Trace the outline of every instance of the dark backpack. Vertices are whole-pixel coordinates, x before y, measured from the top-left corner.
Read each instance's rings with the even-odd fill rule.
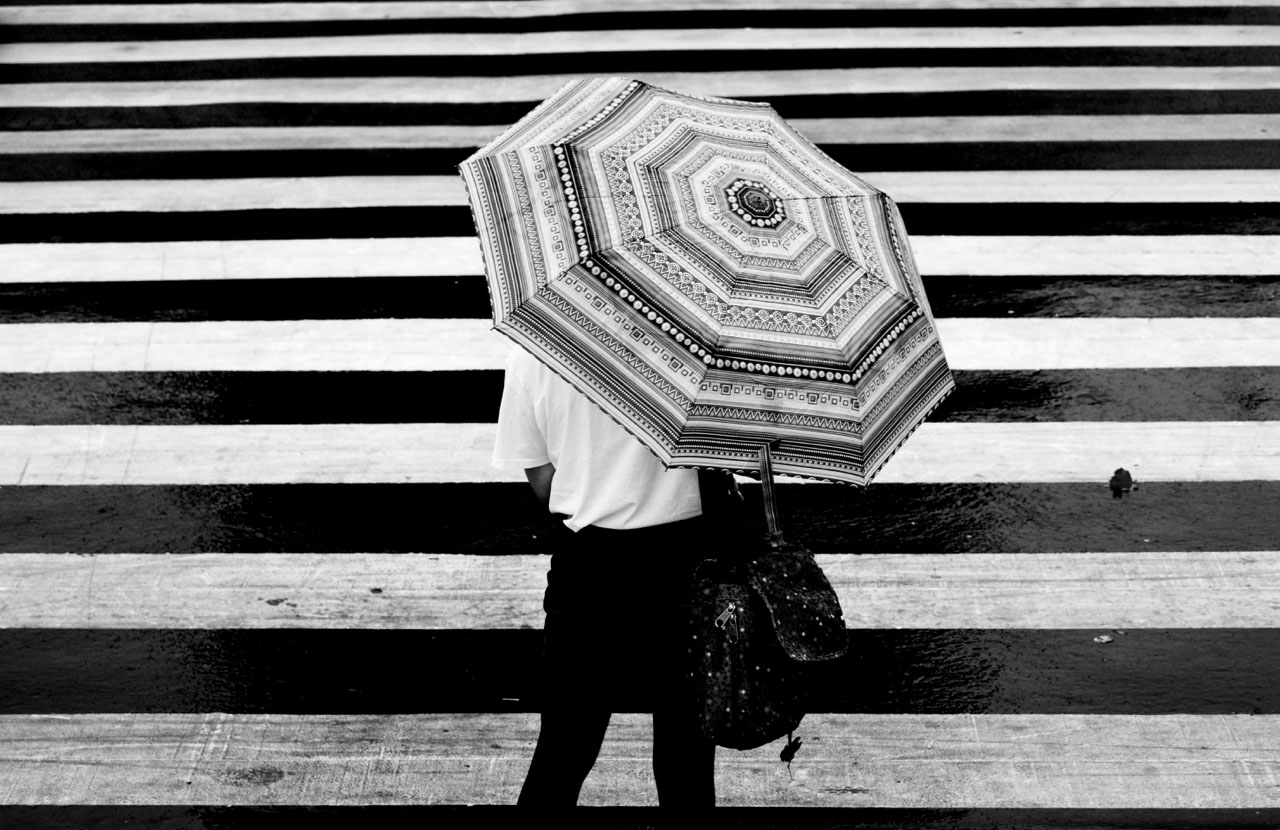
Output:
[[[761,462],[768,533],[765,543],[748,544],[747,551],[731,548],[728,556],[705,561],[695,572],[689,606],[688,675],[704,736],[718,745],[736,749],[753,749],[795,731],[804,715],[807,695],[804,663],[836,659],[847,651],[847,635],[838,598],[810,551],[801,546],[784,543],[773,508],[771,472],[766,458]]]

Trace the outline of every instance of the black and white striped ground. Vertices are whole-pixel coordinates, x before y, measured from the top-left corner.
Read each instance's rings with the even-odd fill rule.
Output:
[[[1046,0],[674,0],[623,7],[598,1],[23,4],[0,0],[0,632],[0,826],[258,827],[283,821],[508,824],[512,803],[537,730],[526,695],[545,567],[538,520],[521,483],[487,465],[506,344],[487,328],[488,303],[456,163],[572,75],[624,74],[691,91],[764,100],[901,203],[960,389],[866,491],[794,482],[781,493],[792,526],[818,551],[844,599],[854,652],[822,675],[822,711],[806,719],[807,742],[789,777],[774,748],[719,757],[724,826],[999,828],[1280,827],[1280,252],[1280,7],[1271,2]],[[583,796],[600,824],[642,824],[652,819],[645,716],[621,714]],[[1141,490],[1114,502],[1104,482],[1116,466],[1133,470]]]

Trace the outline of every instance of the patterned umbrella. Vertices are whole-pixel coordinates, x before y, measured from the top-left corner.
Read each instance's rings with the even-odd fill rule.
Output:
[[[461,165],[481,243],[496,327],[560,374],[670,465],[759,471],[761,446],[773,444],[773,469],[779,473],[864,485],[954,386],[897,208],[886,195],[850,173],[788,125],[766,104],[680,94],[624,78],[572,81]]]

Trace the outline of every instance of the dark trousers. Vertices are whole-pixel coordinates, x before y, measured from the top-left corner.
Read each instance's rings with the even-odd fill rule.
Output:
[[[653,770],[660,806],[688,810],[714,807],[714,745],[702,737],[699,724],[684,687],[684,603],[694,568],[708,552],[703,520],[696,519],[626,532],[585,527],[552,556],[544,605],[546,611],[544,673],[540,683],[541,727],[536,749],[517,804],[522,806],[559,809],[575,806],[583,783],[595,762],[613,711],[653,711]]]

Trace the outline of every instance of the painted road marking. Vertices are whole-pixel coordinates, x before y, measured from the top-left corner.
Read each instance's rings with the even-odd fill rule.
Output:
[[[532,9],[528,3],[514,2],[381,2],[340,3],[328,2],[302,3],[175,3],[165,7],[164,23],[208,23],[282,21],[429,19],[438,17],[518,20],[549,18],[575,14],[594,14],[619,11],[613,0],[541,0]],[[873,11],[881,10],[1024,9],[1061,9],[1079,10],[1116,8],[1115,0],[938,0],[863,0],[854,7],[811,0],[787,5],[788,10],[842,10]],[[16,25],[158,23],[152,5],[31,6],[0,9],[0,25]],[[682,11],[777,10],[777,4],[768,0],[667,0],[651,9],[659,14]],[[1195,8],[1267,7],[1272,0],[1126,0],[1121,5],[1126,8]]]
[[[828,715],[812,714],[805,718],[805,735],[815,736],[790,770],[776,760],[782,741],[748,752],[717,753],[717,803],[722,806],[874,806],[880,808],[1048,807],[1061,808],[1257,808],[1274,806],[1280,715]],[[514,804],[539,726],[536,714],[311,715],[211,713],[207,714],[97,714],[0,716],[0,765],[8,804],[252,804],[257,805]],[[578,803],[589,806],[653,804],[650,715],[614,715],[602,752]]]
[[[403,629],[461,630],[542,628],[548,556],[375,553],[211,553],[186,555],[11,553],[0,556],[2,628],[239,629]],[[839,596],[849,629],[1043,629],[1272,628],[1280,601],[1280,551],[1220,552],[1128,551],[1118,553],[820,554],[817,559]],[[286,597],[291,604],[265,602],[263,598]]]
[[[392,276],[462,276],[483,274],[479,242],[473,237],[193,241],[136,243],[0,244],[0,282],[56,282]],[[1280,235],[1134,235],[1130,236],[912,236],[911,245],[922,275],[1070,275],[1274,275],[1280,272]]]
[[[120,211],[184,212],[265,209],[313,209],[432,206],[467,206],[465,189],[459,176],[336,176],[330,177],[6,182],[0,192],[0,214],[85,213]],[[1012,170],[1002,171],[872,172],[862,177],[901,203],[982,203],[1033,202],[1056,203],[1197,203],[1280,202],[1280,170]]]
[[[0,372],[149,371],[465,371],[502,369],[513,346],[484,319],[431,319],[397,319],[67,323],[17,323],[0,325]],[[1170,368],[1280,365],[1280,318],[1079,318],[944,318],[936,321],[949,365],[958,370]]]
[[[789,29],[785,28],[744,29],[725,39],[723,29],[652,29],[574,32],[572,50],[577,54],[660,51],[785,51],[808,49],[952,49],[1130,47],[1238,47],[1280,45],[1280,26],[1181,26],[1139,25],[1135,26],[1037,27],[901,27]],[[270,58],[432,55],[451,56],[559,54],[566,50],[564,32],[527,33],[407,34],[356,36],[60,43],[10,43],[0,55],[0,64],[75,64],[80,63],[226,60]]]
[[[789,123],[810,140],[823,144],[875,144],[987,142],[1222,141],[1259,139],[1270,140],[1280,133],[1280,114],[1184,114],[1180,115],[970,116],[842,119],[789,119]],[[340,126],[248,127],[215,127],[176,129],[137,128],[11,132],[5,135],[0,154],[86,153],[345,149],[446,147],[473,150],[486,144],[502,132],[505,127],[457,125],[371,126],[346,125]]]
[[[1144,90],[1280,90],[1280,75],[1271,66],[1181,67],[1115,66],[973,67],[905,67],[749,72],[641,72],[635,78],[655,85],[712,95],[748,99],[787,95],[822,95],[980,91],[1076,90],[1124,90],[1140,94]],[[35,83],[5,85],[5,107],[169,106],[245,102],[298,103],[444,103],[473,104],[512,101],[535,103],[549,96],[566,83],[581,77],[581,73],[501,77],[433,76],[428,84],[418,77],[363,77],[255,78],[222,80]]]
[[[304,483],[422,483],[523,481],[523,472],[495,469],[490,464],[495,424],[408,424],[234,425],[0,425],[0,485],[93,485]],[[1230,422],[925,423],[875,478],[878,483],[1093,482],[1105,480],[1121,458],[1138,481],[1272,481],[1280,479],[1280,421]]]

